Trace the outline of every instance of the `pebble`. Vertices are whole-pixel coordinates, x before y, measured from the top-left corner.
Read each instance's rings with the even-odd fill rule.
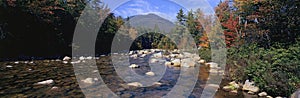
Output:
[[[147,72],[146,75],[150,76],[154,76],[156,74],[153,72]]]

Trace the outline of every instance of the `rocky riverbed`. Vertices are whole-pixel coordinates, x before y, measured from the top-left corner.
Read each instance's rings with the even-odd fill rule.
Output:
[[[112,63],[111,56],[102,56],[97,58],[91,57],[87,58],[81,58],[81,61],[76,62],[68,60],[72,58],[65,59],[65,61],[61,60],[46,60],[24,61],[4,62],[0,62],[0,97],[83,97],[85,96],[79,86],[79,83],[91,84],[95,85],[100,80],[97,78],[87,78],[81,81],[77,81],[72,63],[77,63],[84,64],[88,65],[89,60],[95,60],[98,70],[94,70],[93,72],[99,72],[104,82],[109,89],[117,95],[124,98],[143,97],[159,98],[169,93],[172,88],[176,85],[177,80],[180,74],[181,67],[168,66],[165,62],[155,63],[158,66],[167,66],[166,72],[161,79],[153,85],[148,87],[135,87],[136,84],[130,85],[121,79],[117,74]],[[200,69],[197,82],[192,92],[188,97],[191,98],[196,98],[200,97],[209,75],[209,73],[212,73],[211,68],[202,64],[197,64],[194,66],[200,66]],[[134,53],[131,53],[130,63],[140,66],[132,69],[138,74],[142,74],[153,75],[160,73],[149,73],[150,68],[149,65],[149,58],[146,57],[148,53],[141,53],[141,55],[134,56]],[[232,95],[219,89],[214,97],[219,98],[242,98],[245,96],[241,93]],[[193,69],[198,67],[187,68],[186,72]],[[173,62],[170,58],[167,62]],[[90,92],[93,94],[98,94],[95,92]],[[153,60],[153,63],[158,61]],[[188,66],[192,63],[187,63]],[[221,83],[222,85],[227,83]],[[145,57],[140,57],[143,55]],[[215,86],[218,88],[218,85]],[[169,63],[172,65],[173,63]]]

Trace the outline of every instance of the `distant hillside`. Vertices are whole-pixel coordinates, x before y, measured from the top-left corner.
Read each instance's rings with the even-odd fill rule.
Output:
[[[157,25],[161,31],[170,32],[175,26],[175,24],[170,21],[159,16],[155,14],[150,14],[146,15],[138,15],[130,17],[129,22],[131,26],[136,27],[142,27],[147,28],[154,29],[155,25]]]

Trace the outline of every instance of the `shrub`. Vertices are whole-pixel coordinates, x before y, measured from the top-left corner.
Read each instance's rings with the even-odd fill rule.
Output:
[[[300,42],[289,47],[282,47],[278,44],[274,46],[269,49],[260,48],[257,44],[253,44],[243,45],[239,47],[233,47],[228,49],[227,60],[227,66],[229,73],[230,78],[236,81],[244,82],[247,79],[253,80],[256,84],[256,85],[260,87],[262,91],[266,91],[269,94],[275,96],[288,96],[296,90],[300,83],[300,46]]]

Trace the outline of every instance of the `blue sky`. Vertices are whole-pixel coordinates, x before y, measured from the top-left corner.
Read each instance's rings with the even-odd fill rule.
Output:
[[[145,15],[151,13],[157,14],[158,15],[162,17],[171,21],[175,21],[176,19],[176,15],[179,9],[184,9],[185,11],[193,9],[194,11],[199,8],[203,10],[205,13],[209,14],[214,13],[213,8],[214,7],[221,1],[219,0],[103,0],[104,3],[106,3],[115,15],[125,17],[136,15]]]

